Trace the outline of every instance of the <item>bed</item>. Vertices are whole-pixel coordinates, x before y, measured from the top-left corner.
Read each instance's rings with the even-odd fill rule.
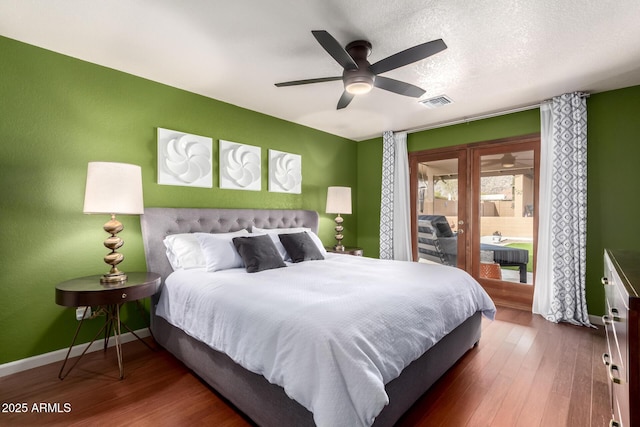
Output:
[[[181,278],[196,282],[214,276],[216,281],[223,277],[235,275],[244,287],[240,292],[255,292],[249,283],[261,275],[277,274],[270,271],[253,274],[238,271],[207,273],[197,271],[172,273],[163,240],[166,236],[181,233],[225,233],[256,227],[267,229],[306,227],[315,232],[318,228],[318,214],[312,211],[297,210],[147,208],[141,218],[142,230],[148,271],[160,273],[164,281],[160,292],[152,299],[151,326],[155,340],[173,354],[205,381],[257,424],[263,426],[302,425],[361,425],[392,426],[426,390],[461,357],[479,341],[482,311],[490,318],[496,310],[487,296],[482,307],[475,308],[456,326],[434,344],[426,344],[427,350],[399,368],[400,372],[396,374],[381,370],[384,404],[374,408],[375,417],[369,415],[348,421],[332,419],[326,412],[328,400],[324,402],[324,414],[317,408],[313,414],[307,407],[323,408],[321,404],[309,404],[304,394],[299,397],[289,384],[278,385],[280,373],[273,374],[274,369],[263,375],[256,373],[255,362],[241,360],[233,351],[225,352],[216,350],[196,337],[197,333],[188,328],[182,329],[166,320],[168,307],[179,306],[179,300],[167,300],[174,290],[187,285],[172,285]],[[365,267],[373,271],[380,265],[382,269],[399,268],[394,262],[365,259],[358,261],[346,255],[328,254],[325,261],[311,261],[287,265],[286,274],[306,274],[317,278],[323,275],[314,273],[326,261],[333,263],[331,268],[356,269],[350,263],[370,263]],[[360,371],[345,368],[344,383]],[[442,266],[431,266],[441,273],[458,270]],[[258,346],[260,340],[258,335],[249,340]],[[377,401],[372,388],[371,397],[363,400]],[[331,395],[325,391],[320,393],[322,400]],[[336,370],[328,369],[326,377],[330,378]],[[316,386],[310,377],[307,383],[312,388]],[[200,299],[193,296],[183,297],[190,301]],[[379,325],[385,322],[372,321],[370,325]],[[352,339],[355,347],[362,340]],[[224,303],[219,309],[235,304]],[[414,265],[418,268],[416,263],[406,263],[407,267]],[[363,393],[355,393],[354,401]],[[305,401],[306,408],[296,400]],[[286,285],[287,280],[275,280]],[[211,289],[210,285],[198,289]],[[361,380],[355,379],[357,387]]]

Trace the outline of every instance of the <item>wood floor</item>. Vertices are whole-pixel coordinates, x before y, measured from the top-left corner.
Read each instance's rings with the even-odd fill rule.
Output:
[[[603,331],[563,324],[555,325],[529,313],[507,308],[499,308],[496,322],[483,321],[483,336],[478,346],[472,350],[421,398],[399,422],[398,427],[429,426],[607,426],[609,421],[607,376],[601,362],[601,354],[606,350]],[[1,426],[42,425],[81,426],[94,425],[139,425],[168,426],[197,425],[224,426],[252,426],[251,422],[241,415],[164,350],[151,352],[139,342],[124,344],[125,380],[118,381],[118,368],[113,347],[107,353],[97,352],[85,356],[64,381],[56,379],[60,364],[52,364],[9,376],[0,379],[0,401],[3,405],[0,420]],[[6,413],[9,405],[26,403],[27,413]]]

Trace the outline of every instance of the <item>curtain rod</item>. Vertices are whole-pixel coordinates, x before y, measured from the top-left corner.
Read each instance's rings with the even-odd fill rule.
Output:
[[[447,122],[443,122],[427,126],[408,129],[405,131],[408,133],[412,133],[429,130],[455,125],[467,123],[474,121],[491,118],[514,113],[531,110],[532,109],[538,108],[542,105],[552,101],[550,98],[537,103],[515,108],[495,112],[451,121]],[[582,98],[589,98],[590,94],[585,92],[578,92]]]
[[[540,105],[549,101],[543,101],[543,102],[506,110],[475,116],[464,118],[447,122],[443,122],[432,125],[408,129],[406,133],[414,133],[429,130],[460,124],[468,123],[474,121],[491,118],[514,113],[531,110],[540,107]]]

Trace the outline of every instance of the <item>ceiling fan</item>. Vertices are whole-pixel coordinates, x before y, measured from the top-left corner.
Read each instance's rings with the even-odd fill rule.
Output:
[[[424,94],[424,90],[414,85],[378,75],[429,57],[447,48],[443,40],[439,39],[421,44],[392,55],[373,64],[368,63],[367,58],[371,52],[372,46],[368,41],[361,40],[353,41],[343,48],[336,39],[323,29],[311,32],[320,44],[344,69],[342,76],[319,78],[276,83],[275,86],[282,87],[324,82],[342,80],[344,84],[344,91],[337,105],[337,109],[345,108],[351,102],[355,95],[368,93],[374,86],[388,91],[407,96],[418,98]]]
[[[533,159],[522,159],[518,160],[512,153],[506,153],[499,158],[483,160],[482,164],[483,168],[488,167],[494,167],[506,169],[510,169],[529,168],[533,167]]]

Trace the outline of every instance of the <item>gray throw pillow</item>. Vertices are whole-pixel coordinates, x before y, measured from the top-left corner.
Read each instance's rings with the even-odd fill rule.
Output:
[[[312,260],[324,260],[324,257],[311,237],[305,232],[300,233],[282,234],[279,235],[279,239],[294,263]]]
[[[448,223],[445,218],[445,220],[443,221],[439,221],[435,223],[436,228],[438,229],[439,237],[452,237],[454,236],[449,224]]]
[[[233,243],[244,263],[247,272],[252,273],[270,269],[286,267],[284,262],[271,238],[267,235],[261,235],[252,237],[237,237],[233,238]]]

